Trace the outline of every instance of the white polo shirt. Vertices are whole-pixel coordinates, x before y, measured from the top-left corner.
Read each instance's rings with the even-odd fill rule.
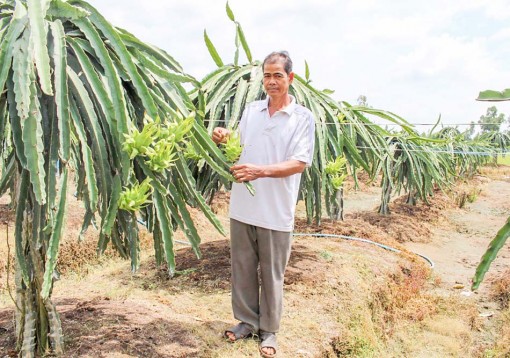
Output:
[[[268,99],[249,103],[244,110],[239,126],[240,133],[243,149],[238,164],[248,163],[259,165],[275,164],[290,160],[298,160],[304,162],[307,166],[311,165],[314,148],[314,126],[315,122],[312,114],[308,109],[296,103],[295,98],[291,96],[292,101],[287,107],[269,116]],[[254,196],[249,193],[244,184],[238,183],[233,183],[230,202],[230,217],[244,223],[269,229],[288,232],[292,231],[294,224],[294,215],[299,190],[301,173],[282,178],[260,178],[251,182],[256,192]]]

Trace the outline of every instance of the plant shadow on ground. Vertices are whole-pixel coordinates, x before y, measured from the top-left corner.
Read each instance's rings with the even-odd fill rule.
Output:
[[[104,297],[93,299],[89,301],[61,300],[57,302],[63,324],[63,329],[66,340],[65,344],[66,348],[64,357],[104,357],[111,356],[116,353],[139,357],[199,357],[200,343],[190,332],[194,328],[184,322],[168,320],[162,317],[148,307],[131,302],[115,301]],[[14,350],[14,328],[12,322],[12,311],[0,312],[0,326],[3,334],[0,340],[0,349],[12,356],[17,356]]]
[[[228,240],[218,240],[205,243],[201,245],[202,258],[198,259],[191,248],[183,248],[176,251],[176,274],[172,279],[168,276],[166,264],[157,267],[153,260],[148,265],[146,274],[136,278],[143,289],[160,288],[162,283],[169,286],[177,286],[188,289],[198,289],[205,292],[224,291],[231,290],[230,278],[231,274],[230,261],[230,248]],[[321,273],[322,269],[317,269],[320,265],[318,253],[309,249],[303,245],[294,243],[285,276],[285,285],[290,286],[298,282],[305,285],[312,285],[321,280],[323,276]]]
[[[199,343],[189,332],[191,327],[182,322],[165,319],[161,317],[157,318],[152,311],[143,306],[136,306],[130,303],[128,308],[123,302],[114,302],[105,299],[82,302],[59,302],[60,305],[70,304],[75,307],[61,312],[65,334],[70,340],[67,345],[67,356],[78,356],[84,353],[93,356],[92,352],[96,351],[99,357],[104,352],[112,353],[116,352],[143,357],[157,357],[161,356],[174,357],[198,357]],[[124,315],[127,308],[130,312]],[[133,320],[133,312],[137,313]]]

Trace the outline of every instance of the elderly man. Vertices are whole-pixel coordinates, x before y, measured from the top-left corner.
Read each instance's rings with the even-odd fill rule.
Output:
[[[247,104],[240,122],[239,128],[243,150],[238,163],[230,168],[236,180],[231,191],[230,209],[232,284],[232,302],[234,317],[241,322],[224,333],[231,342],[258,334],[260,338],[260,352],[263,357],[275,357],[277,348],[276,333],[279,329],[282,313],[284,272],[290,256],[295,209],[300,183],[301,173],[311,164],[314,148],[314,118],[310,111],[297,103],[294,97],[289,94],[289,87],[293,80],[292,61],[286,51],[270,53],[263,62],[263,84],[268,98]],[[225,142],[230,134],[227,129],[216,127],[211,138],[217,143]],[[252,183],[256,191],[255,196],[251,195],[242,183],[248,181]],[[260,265],[260,285],[257,271]]]

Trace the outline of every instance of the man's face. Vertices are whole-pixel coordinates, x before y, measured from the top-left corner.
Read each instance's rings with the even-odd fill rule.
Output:
[[[274,63],[266,63],[263,70],[264,70],[263,84],[265,89],[267,93],[270,97],[279,97],[288,94],[289,87],[293,80],[294,75],[293,72],[287,74],[284,69],[284,65],[282,61],[278,61]]]

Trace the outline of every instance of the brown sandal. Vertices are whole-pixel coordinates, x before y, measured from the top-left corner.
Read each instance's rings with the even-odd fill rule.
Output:
[[[253,327],[249,324],[244,322],[240,322],[240,323],[224,331],[223,337],[227,339],[231,342],[234,342],[238,340],[245,339],[249,338],[255,335],[255,331]],[[232,340],[228,335],[228,333],[232,333],[236,339]]]

